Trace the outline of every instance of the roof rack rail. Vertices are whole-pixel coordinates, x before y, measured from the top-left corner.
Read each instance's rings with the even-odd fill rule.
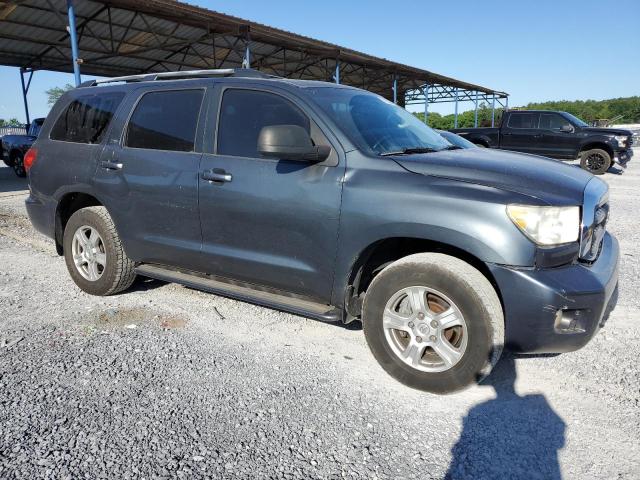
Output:
[[[257,70],[239,68],[241,69],[212,69],[202,70],[180,71],[149,73],[109,78],[102,80],[91,80],[81,83],[78,88],[95,86],[101,84],[121,82],[129,83],[132,82],[144,82],[160,80],[168,80],[197,78],[220,77],[229,77],[227,76],[240,77],[271,78],[277,78],[277,76],[266,74]]]

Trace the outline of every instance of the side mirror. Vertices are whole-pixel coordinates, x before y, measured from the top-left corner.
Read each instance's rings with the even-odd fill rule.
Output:
[[[560,131],[562,132],[569,133],[573,133],[574,129],[571,125],[569,125],[565,124],[561,126]]]
[[[263,127],[259,135],[257,149],[260,154],[267,158],[290,160],[304,162],[321,162],[328,158],[331,151],[331,147],[322,145],[318,146],[314,146],[310,136],[306,130],[299,126],[295,125],[274,125]]]

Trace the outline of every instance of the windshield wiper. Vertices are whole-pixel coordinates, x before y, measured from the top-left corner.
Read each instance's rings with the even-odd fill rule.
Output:
[[[379,156],[405,155],[409,154],[424,153],[430,153],[440,151],[440,150],[429,147],[408,147],[397,151],[384,152],[379,154]]]
[[[462,147],[454,145],[452,145],[442,149],[445,150],[453,150],[462,149]]]

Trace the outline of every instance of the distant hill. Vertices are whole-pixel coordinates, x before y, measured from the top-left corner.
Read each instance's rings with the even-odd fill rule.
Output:
[[[603,100],[550,101],[537,103],[531,103],[519,108],[554,110],[566,111],[582,119],[589,124],[601,119],[613,119],[622,115],[615,123],[640,123],[640,96],[627,97]],[[454,128],[454,114],[443,116],[437,113],[429,113],[428,124],[434,128],[445,129]],[[491,110],[489,105],[483,103],[479,106],[478,117],[478,126],[490,126],[491,120]],[[474,127],[474,110],[469,110],[458,114],[458,128]],[[496,108],[496,125],[499,121],[502,111]],[[415,115],[422,120],[425,115],[421,112]]]

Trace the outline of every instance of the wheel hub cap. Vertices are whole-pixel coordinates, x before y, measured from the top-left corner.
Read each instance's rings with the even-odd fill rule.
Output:
[[[427,372],[441,372],[450,369],[460,361],[466,351],[468,334],[466,322],[458,307],[444,294],[428,287],[416,286],[403,289],[395,293],[386,304],[383,316],[383,325],[386,339],[394,354],[405,363],[415,369]]]
[[[106,267],[106,252],[104,243],[99,233],[95,228],[85,225],[77,229],[72,240],[72,253],[75,267],[82,277],[90,281],[96,281],[102,277]]]

